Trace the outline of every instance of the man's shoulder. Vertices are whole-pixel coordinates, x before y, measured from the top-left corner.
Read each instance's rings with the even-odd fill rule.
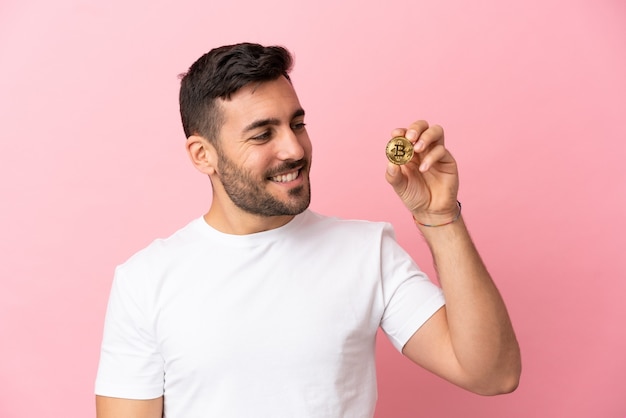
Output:
[[[394,234],[393,229],[390,223],[381,221],[375,221],[359,219],[346,218],[334,216],[323,215],[313,211],[308,211],[304,226],[312,228],[315,231],[321,231],[325,233],[368,235],[372,234],[379,235],[386,233]]]
[[[189,247],[194,245],[202,239],[202,218],[198,218],[193,220],[178,230],[167,237],[154,239],[151,243],[134,254],[117,268],[129,268],[133,266],[160,265],[185,253]]]

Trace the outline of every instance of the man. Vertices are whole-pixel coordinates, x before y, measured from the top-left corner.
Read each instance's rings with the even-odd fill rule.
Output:
[[[412,361],[459,386],[486,396],[515,390],[520,374],[519,348],[503,302],[470,239],[457,202],[458,177],[456,163],[444,145],[443,129],[421,121],[391,132],[391,136],[404,136],[414,144],[415,155],[407,165],[388,164],[386,178],[409,210],[432,251],[443,290],[431,283],[396,242],[388,224],[333,219],[309,212],[312,146],[305,127],[305,115],[290,80],[291,57],[285,48],[240,44],[214,49],[194,63],[181,81],[180,106],[189,157],[196,168],[211,178],[213,197],[209,211],[164,241],[159,239],[117,268],[109,303],[96,388],[98,417],[372,417],[376,398],[374,351],[376,330],[380,325],[395,346]]]

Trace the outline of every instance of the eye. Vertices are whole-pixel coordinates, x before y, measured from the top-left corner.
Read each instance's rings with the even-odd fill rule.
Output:
[[[251,140],[262,142],[262,141],[266,141],[270,139],[272,135],[272,133],[270,130],[266,130],[257,135],[251,137]]]
[[[306,127],[306,123],[302,122],[298,122],[292,123],[291,128],[292,126],[292,130],[297,131],[302,130]]]

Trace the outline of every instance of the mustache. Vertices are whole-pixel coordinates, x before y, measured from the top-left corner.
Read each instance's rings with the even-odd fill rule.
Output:
[[[309,161],[305,158],[295,161],[287,161],[278,166],[273,168],[266,173],[266,177],[272,177],[284,172],[289,171],[296,169],[306,169],[309,165]]]

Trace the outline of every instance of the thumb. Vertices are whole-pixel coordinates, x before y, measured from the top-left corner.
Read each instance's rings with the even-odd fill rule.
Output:
[[[397,191],[402,189],[405,179],[401,172],[401,168],[397,165],[390,162],[388,162],[386,173],[386,179],[391,186]]]

